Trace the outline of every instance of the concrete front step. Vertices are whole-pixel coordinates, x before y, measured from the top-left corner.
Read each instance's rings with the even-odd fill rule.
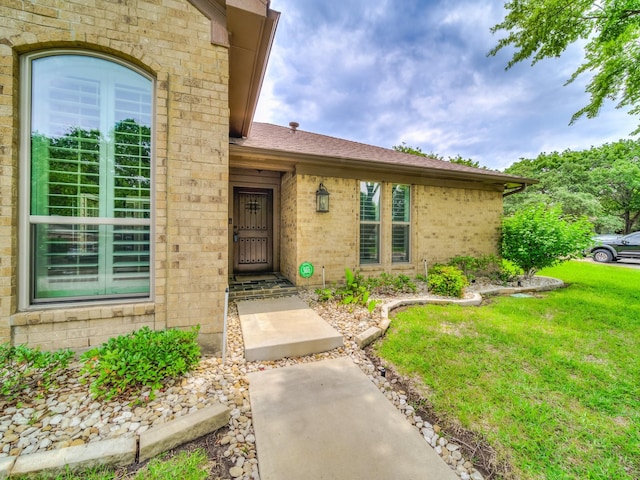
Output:
[[[234,300],[278,297],[294,295],[298,293],[296,288],[286,277],[276,271],[275,273],[241,274],[235,274],[229,277],[229,299]]]
[[[261,480],[309,480],[332,479],[369,480],[406,479],[425,480],[460,480],[428,444],[422,436],[353,362],[350,358],[339,358],[262,371],[249,373],[249,388]]]
[[[245,358],[249,361],[276,360],[282,358],[309,355],[334,349],[343,345],[343,336],[332,327],[298,297],[284,297],[279,298],[237,302],[245,349]]]
[[[258,299],[265,298],[274,298],[286,296],[293,296],[297,295],[298,291],[296,287],[282,287],[278,288],[256,289],[244,291],[231,291],[228,298],[233,301]]]

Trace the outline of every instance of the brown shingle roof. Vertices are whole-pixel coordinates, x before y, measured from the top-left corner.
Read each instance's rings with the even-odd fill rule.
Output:
[[[394,150],[309,132],[298,129],[294,131],[290,128],[270,124],[253,122],[248,138],[238,139],[231,139],[231,143],[246,148],[307,155],[312,155],[330,159],[352,160],[363,161],[392,166],[402,166],[449,173],[452,177],[469,175],[485,177],[489,180],[511,183],[538,183],[534,180],[521,178],[503,174],[495,171],[471,167],[436,159],[400,152]]]

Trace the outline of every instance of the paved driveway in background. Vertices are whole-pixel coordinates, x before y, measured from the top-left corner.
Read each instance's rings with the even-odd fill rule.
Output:
[[[596,262],[590,257],[586,257],[583,261],[600,265],[610,265],[614,266],[630,268],[635,269],[640,269],[640,260],[634,259],[625,259],[617,262],[603,263]]]

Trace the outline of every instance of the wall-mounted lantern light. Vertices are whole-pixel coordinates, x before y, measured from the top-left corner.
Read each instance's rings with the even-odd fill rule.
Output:
[[[330,194],[321,182],[318,189],[316,192],[316,212],[329,212],[329,198]]]

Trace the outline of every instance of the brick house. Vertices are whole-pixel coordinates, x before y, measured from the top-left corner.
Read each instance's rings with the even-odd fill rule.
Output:
[[[319,285],[319,268],[311,278],[302,278],[297,270],[302,261],[324,267],[327,281],[340,281],[346,266],[367,272],[420,273],[424,261],[441,261],[458,254],[496,253],[503,195],[524,187],[529,180],[410,155],[284,127],[251,123],[279,15],[263,0],[14,0],[0,4],[0,219],[0,341],[54,348],[84,349],[146,325],[155,329],[201,325],[200,341],[206,352],[221,350],[223,301],[229,275],[279,271],[296,285]],[[316,211],[317,192],[325,189],[330,195],[329,212]]]

